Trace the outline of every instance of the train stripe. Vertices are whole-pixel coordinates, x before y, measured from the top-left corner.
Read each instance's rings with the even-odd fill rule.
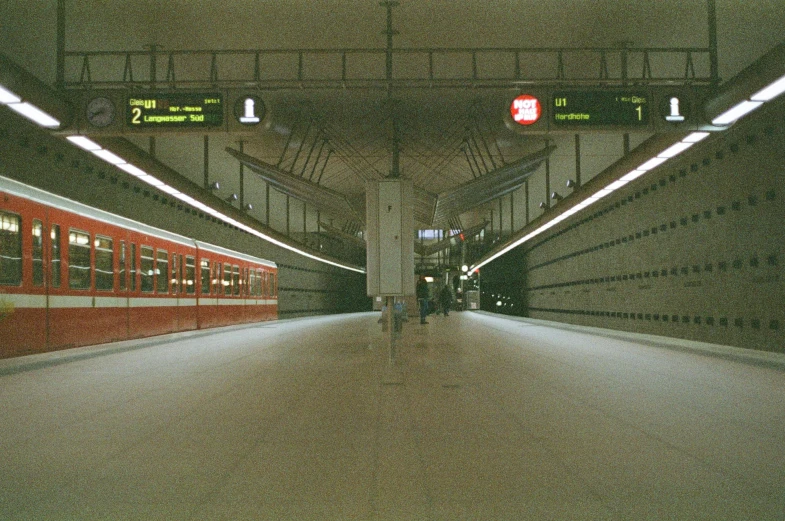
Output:
[[[277,305],[277,299],[223,299],[186,297],[182,298],[156,297],[143,298],[76,296],[69,296],[51,295],[49,299],[49,308],[54,309],[87,308],[115,308],[184,307],[207,306],[258,306]],[[47,295],[15,294],[0,294],[0,308],[9,306],[22,309],[42,309],[47,307]]]

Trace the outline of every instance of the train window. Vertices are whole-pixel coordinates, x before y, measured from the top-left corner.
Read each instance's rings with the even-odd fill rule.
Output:
[[[126,283],[126,258],[127,254],[125,241],[120,241],[119,258],[119,286],[120,290],[125,291],[127,286]]]
[[[77,230],[69,229],[69,246],[68,265],[69,287],[72,289],[89,289],[91,286],[91,267],[90,263],[91,251],[91,245],[89,233]]]
[[[224,291],[224,295],[228,296],[231,295],[231,266],[227,264],[224,265],[223,281]]]
[[[185,279],[184,280],[186,292],[188,294],[195,294],[196,289],[195,282],[195,258],[191,256],[186,256],[185,273]]]
[[[114,262],[113,239],[101,236],[97,236],[94,242],[96,250],[95,256],[96,286],[96,290],[110,291],[114,289]]]
[[[241,285],[240,274],[240,270],[238,265],[234,265],[232,269],[233,269],[232,275],[233,295],[236,296],[240,295]]]
[[[168,252],[159,249],[157,252],[156,266],[155,273],[157,277],[156,280],[156,293],[168,293]]]
[[[210,282],[211,280],[210,261],[207,259],[201,259],[200,263],[201,265],[201,294],[209,294],[210,292],[211,286]]]
[[[212,280],[212,294],[220,295],[222,291],[222,265],[219,261],[213,264],[214,273]]]
[[[36,219],[33,220],[32,233],[32,259],[33,263],[32,267],[33,283],[34,286],[43,286],[44,282],[43,249],[43,225],[42,221]]]
[[[182,294],[186,293],[187,282],[184,276],[186,268],[183,258],[183,254],[178,254],[178,264],[179,268],[178,273],[178,279],[180,283],[179,289],[179,293]]]
[[[256,296],[256,271],[255,269],[251,269],[249,275],[249,286],[248,288],[250,297],[251,296]]]
[[[153,283],[154,279],[154,265],[153,248],[148,246],[140,246],[140,275],[141,279],[140,288],[142,292],[151,293],[154,287]]]
[[[269,295],[274,298],[277,294],[276,281],[276,277],[275,273],[269,273]]]
[[[52,287],[59,288],[61,284],[61,265],[60,226],[56,224],[52,224],[50,233],[51,241],[51,283]]]
[[[21,285],[22,277],[22,243],[20,231],[20,216],[13,214],[4,212],[0,212],[0,284],[5,285]]]
[[[131,243],[130,248],[130,291],[136,291],[137,285],[137,267],[136,244]]]
[[[263,273],[265,273],[261,270],[256,270],[257,271],[256,284],[256,289],[255,291],[257,296],[262,296],[263,292],[262,291]]]
[[[179,286],[178,263],[178,258],[177,254],[172,254],[171,272],[170,281],[172,294],[177,294]]]

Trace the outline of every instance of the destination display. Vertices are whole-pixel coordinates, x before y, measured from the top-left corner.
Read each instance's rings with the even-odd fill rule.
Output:
[[[219,93],[198,93],[168,92],[133,95],[128,98],[126,114],[126,122],[128,126],[136,128],[196,128],[220,126],[224,123],[223,95]]]
[[[554,92],[552,102],[552,123],[558,126],[644,126],[649,124],[650,116],[650,100],[647,92],[635,91],[603,90],[588,90],[586,91],[560,91]]]

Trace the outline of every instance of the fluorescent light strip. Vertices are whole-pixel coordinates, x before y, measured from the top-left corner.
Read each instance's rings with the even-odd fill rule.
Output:
[[[675,157],[710,135],[708,132],[693,132],[677,143],[671,146],[638,167],[558,216],[554,218],[520,239],[514,242],[484,261],[470,268],[469,273],[474,273],[482,267],[505,254],[541,233],[572,216],[634,180],[672,158]]]
[[[766,102],[775,98],[784,92],[785,92],[785,76],[783,76],[766,87],[751,96],[749,100]]]
[[[111,164],[116,166],[127,163],[125,160],[110,151],[105,149],[100,149],[102,150],[92,151],[92,153],[107,162]]]
[[[98,157],[168,194],[227,223],[283,248],[308,258],[340,268],[365,274],[365,270],[325,259],[309,253],[277,240],[228,216],[189,196],[180,192],[139,168],[127,162],[122,158],[108,150],[102,148],[95,142],[83,136],[68,136],[68,140],[79,147],[91,152]]]
[[[745,100],[729,109],[712,120],[712,124],[720,126],[727,125],[732,123],[763,105],[764,101],[751,101]]]
[[[711,134],[708,132],[693,132],[683,139],[682,142],[687,143],[696,143],[701,141],[709,136]]]
[[[83,149],[89,151],[94,151],[101,150],[101,146],[89,139],[83,136],[76,135],[74,136],[68,136],[66,139]]]
[[[17,103],[21,102],[21,98],[11,91],[1,86],[0,87],[0,103],[5,104],[13,103]]]
[[[37,107],[27,102],[21,103],[8,103],[6,106],[34,122],[43,127],[50,128],[56,128],[61,125],[60,121],[45,112]]]
[[[668,160],[670,158],[655,156],[639,166],[637,170],[647,171],[655,168]]]

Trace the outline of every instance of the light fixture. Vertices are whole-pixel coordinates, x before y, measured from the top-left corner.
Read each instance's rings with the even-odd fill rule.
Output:
[[[218,181],[214,181],[209,185],[209,189],[212,190],[219,190],[220,188],[220,184]]]
[[[467,264],[466,266],[465,264],[461,266],[461,271],[465,273],[468,272],[469,268]]]
[[[21,103],[8,103],[6,106],[23,116],[38,124],[40,126],[47,128],[57,128],[61,125],[60,121],[50,115],[29,102],[23,102]]]
[[[250,211],[253,210],[253,205],[250,203],[246,203],[244,207],[244,208],[246,211]]]
[[[57,119],[33,104],[22,100],[20,96],[8,89],[0,85],[0,104],[4,105],[41,126],[47,128],[57,128],[61,126],[61,122]]]
[[[764,101],[752,101],[746,100],[737,104],[713,119],[712,120],[712,125],[722,126],[729,125],[737,120],[753,111],[763,105]]]
[[[552,200],[560,201],[564,198],[559,193],[554,191],[555,192],[552,192],[550,197],[551,197]]]
[[[238,199],[238,195],[235,193],[231,193],[226,199],[227,202],[231,203],[237,200]]]
[[[74,135],[66,137],[68,141],[77,146],[92,153],[98,157],[134,176],[139,179],[172,196],[231,225],[243,230],[261,239],[308,258],[343,269],[360,273],[365,273],[364,269],[336,262],[320,257],[299,249],[289,244],[276,239],[234,219],[203,203],[183,193],[137,167],[111,151],[104,149],[97,143],[83,136]],[[8,92],[0,87],[0,95],[10,99]],[[217,181],[210,185],[211,189],[216,190],[221,187]],[[230,202],[238,199],[237,194],[232,194],[227,198]],[[249,204],[245,206],[249,210],[253,207]]]
[[[566,182],[567,189],[568,188],[574,188],[578,185],[577,184],[574,180],[570,179]]]
[[[94,151],[101,150],[101,148],[98,144],[86,137],[78,135],[73,135],[66,138],[66,139],[76,145],[85,150],[90,151]]]
[[[750,100],[755,101],[761,101],[765,102],[771,100],[785,92],[785,76],[783,76],[776,80],[763,89],[757,92],[750,97]]]
[[[544,209],[543,210],[547,208],[547,204],[544,202],[540,202],[538,205],[540,209]]]
[[[1,86],[0,87],[0,103],[4,104],[17,103],[21,102],[21,98],[14,93]]]

